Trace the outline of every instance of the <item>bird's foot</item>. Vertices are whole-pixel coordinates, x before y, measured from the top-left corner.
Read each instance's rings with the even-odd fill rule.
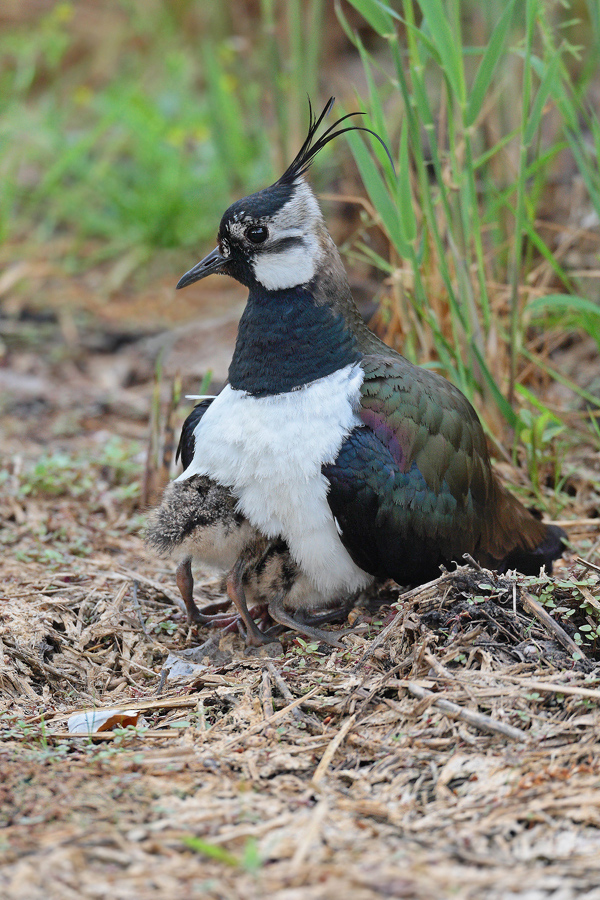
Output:
[[[238,624],[238,630],[244,639],[247,648],[258,648],[276,642],[281,631],[278,626],[273,627],[264,632],[257,628],[256,631],[249,633],[242,622],[240,617]]]
[[[205,618],[212,619],[213,617],[217,617],[221,615],[231,606],[231,600],[228,598],[224,600],[207,604],[198,610],[199,614]]]
[[[323,642],[338,649],[347,649],[337,640],[347,632],[327,632],[309,623],[315,620],[321,623],[329,619],[329,612],[317,617],[312,617],[304,615],[302,620],[296,618],[286,610],[283,604],[283,595],[278,595],[269,605],[268,610],[271,617],[274,621],[291,629],[306,637],[318,642]]]
[[[186,608],[188,625],[203,625],[211,627],[220,627],[225,629],[232,625],[237,625],[240,618],[238,613],[223,615],[231,603],[231,598],[218,602],[211,603],[199,609],[193,597],[194,581],[191,566],[191,558],[187,557],[179,565],[176,572],[176,581]]]
[[[318,626],[346,619],[351,607],[346,604],[342,605],[322,613],[311,614],[301,609],[296,612],[293,617],[299,625]]]

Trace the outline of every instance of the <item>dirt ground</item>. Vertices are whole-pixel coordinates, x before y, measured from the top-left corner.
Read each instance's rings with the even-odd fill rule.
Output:
[[[151,406],[164,406],[175,372],[183,373],[183,393],[195,393],[209,367],[217,383],[224,377],[244,294],[222,282],[174,300],[170,283],[102,304],[84,280],[54,281],[50,272],[29,273],[44,291],[46,312],[6,305],[0,373],[2,412],[0,655],[0,894],[8,900],[186,897],[315,900],[343,895],[360,900],[385,897],[521,900],[600,900],[600,653],[592,632],[600,605],[599,454],[583,446],[570,456],[567,504],[559,511],[573,547],[556,569],[556,581],[496,575],[468,567],[408,594],[388,584],[350,613],[344,652],[287,637],[252,656],[238,635],[188,631],[175,587],[174,566],[148,553],[140,535],[146,513],[139,485],[149,490],[147,454]],[[74,711],[120,709],[94,737],[69,733],[67,722]],[[218,577],[197,573],[197,602],[213,602],[223,595]],[[0,287],[4,295],[23,273],[9,268]],[[501,472],[518,489],[524,477],[506,464]],[[152,379],[162,347],[162,393]],[[175,412],[176,428],[189,404]]]

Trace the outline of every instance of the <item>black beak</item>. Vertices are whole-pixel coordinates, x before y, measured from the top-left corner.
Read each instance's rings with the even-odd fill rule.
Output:
[[[196,282],[208,275],[220,271],[222,265],[228,260],[220,254],[219,248],[215,248],[214,250],[192,268],[181,278],[175,288],[180,289]]]

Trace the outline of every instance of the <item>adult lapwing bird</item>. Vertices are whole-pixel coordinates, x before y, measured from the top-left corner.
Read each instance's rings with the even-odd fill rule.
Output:
[[[199,610],[193,597],[194,583],[191,563],[196,562],[227,573],[227,593],[244,625],[247,645],[257,646],[273,640],[272,631],[259,629],[248,606],[267,611],[272,620],[310,638],[340,647],[336,633],[322,630],[319,626],[339,616],[339,608],[320,614],[313,614],[331,605],[294,561],[284,540],[280,538],[268,538],[258,532],[238,510],[236,499],[230,490],[205,475],[193,475],[184,480],[171,482],[166,488],[160,505],[152,513],[145,534],[146,543],[160,554],[178,561],[176,581],[185,604],[189,624],[226,625],[233,622],[222,609],[214,613],[207,609]],[[184,423],[177,453],[186,469],[192,461],[195,445],[194,430],[211,402],[206,400],[196,406]]]
[[[311,114],[308,135],[295,159],[275,184],[234,203],[222,216],[215,249],[179,280],[180,289],[216,272],[236,279],[249,289],[226,385],[194,428],[194,455],[179,481],[205,475],[231,491],[237,510],[263,537],[284,540],[295,565],[328,602],[364,588],[375,576],[390,578],[403,585],[423,583],[469,552],[482,565],[502,571],[512,567],[534,575],[561,555],[563,531],[538,520],[502,486],[492,468],[482,427],[474,408],[457,388],[434,372],[417,367],[379,340],[365,325],[352,298],[346,274],[315,197],[304,176],[317,153],[336,136],[354,128],[344,116],[317,138],[317,131],[333,103],[332,97],[318,119]]]

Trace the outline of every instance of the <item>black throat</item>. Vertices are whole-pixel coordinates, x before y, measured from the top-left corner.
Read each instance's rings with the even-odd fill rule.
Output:
[[[315,304],[309,285],[277,291],[268,291],[258,285],[252,285],[246,307],[240,321],[236,345],[229,371],[229,380],[232,387],[259,397],[289,392],[356,362],[362,357],[355,338],[341,314],[333,312],[329,306]]]

